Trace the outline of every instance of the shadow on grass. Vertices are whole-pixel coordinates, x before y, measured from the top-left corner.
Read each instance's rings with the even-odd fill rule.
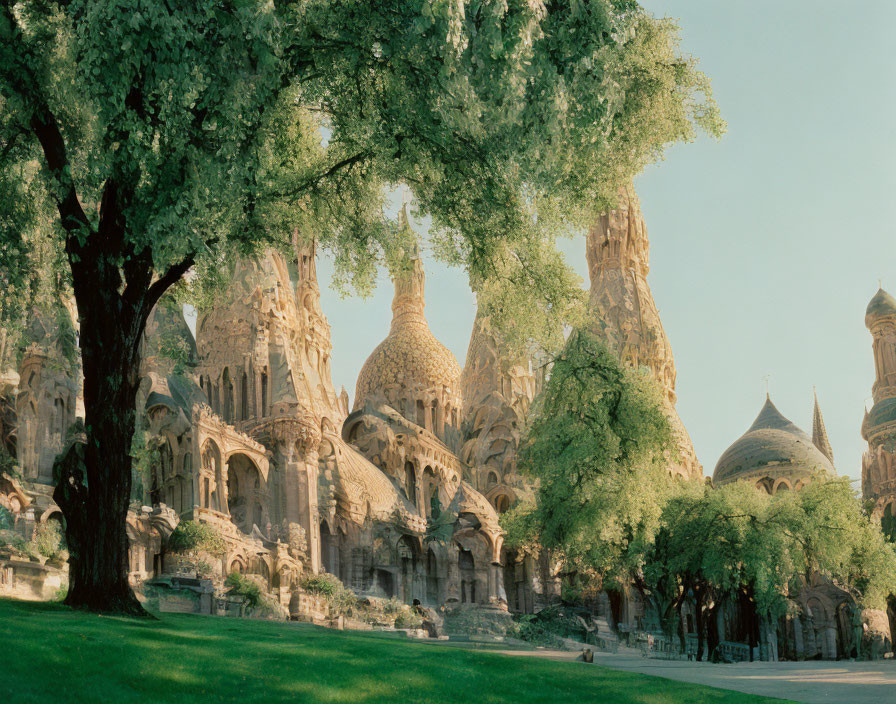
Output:
[[[0,681],[0,701],[33,702],[57,701],[164,702],[332,702],[366,704],[401,702],[411,704],[475,702],[479,704],[584,702],[591,701],[607,704],[749,703],[773,700],[576,663],[507,656],[453,647],[416,644],[372,633],[339,632],[313,626],[163,613],[157,621],[91,615],[59,605],[0,600],[0,640],[12,645],[4,658],[4,674]]]

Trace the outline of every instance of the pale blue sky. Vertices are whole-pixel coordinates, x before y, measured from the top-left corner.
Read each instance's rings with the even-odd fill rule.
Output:
[[[694,0],[683,2],[648,0],[644,4],[656,14],[680,18],[684,51],[699,57],[702,69],[709,74],[729,129],[721,143],[706,139],[672,149],[664,162],[648,169],[636,182],[651,239],[651,286],[678,364],[678,407],[707,474],[711,474],[719,455],[752,424],[764,398],[764,377],[769,374],[772,399],[784,414],[804,429],[811,431],[812,389],[816,384],[839,472],[858,479],[864,443],[858,433],[873,378],[870,337],[863,324],[864,310],[880,279],[896,294],[896,200],[896,139],[893,124],[896,107],[896,62],[892,47],[892,30],[896,23],[896,2],[885,0],[855,4],[822,1]],[[389,329],[392,287],[385,279],[371,299],[341,299],[327,287],[330,263],[319,264],[324,309],[332,327],[334,384],[345,386],[352,397],[359,367]],[[427,260],[427,315],[433,332],[463,364],[474,315],[474,301],[462,273]],[[575,268],[585,277],[584,242],[578,239],[565,248]]]

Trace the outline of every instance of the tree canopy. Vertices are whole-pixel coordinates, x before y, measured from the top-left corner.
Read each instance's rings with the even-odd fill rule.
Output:
[[[678,51],[675,25],[652,17],[630,0],[544,3],[527,0],[339,0],[0,0],[0,221],[0,284],[7,293],[72,290],[79,314],[87,445],[60,459],[56,499],[66,516],[72,570],[68,603],[98,609],[140,611],[126,581],[124,524],[130,485],[141,341],[147,318],[160,297],[193,269],[199,281],[213,280],[236,255],[313,238],[336,259],[339,280],[363,291],[370,287],[378,264],[403,262],[407,236],[382,214],[387,187],[403,184],[412,190],[421,213],[432,217],[436,250],[465,269],[498,321],[513,301],[531,299],[530,327],[515,337],[558,342],[578,300],[576,280],[561,267],[552,240],[610,206],[619,186],[674,142],[691,139],[697,126],[715,135],[723,129],[705,77]],[[20,317],[24,308],[4,304],[3,315]]]
[[[658,528],[662,507],[674,484],[664,466],[673,451],[671,428],[661,406],[659,391],[645,371],[624,368],[612,352],[592,333],[583,330],[575,332],[551,367],[549,379],[532,406],[530,423],[519,451],[520,470],[537,482],[534,505],[520,504],[504,519],[508,545],[520,545],[537,538],[537,544],[562,556],[568,571],[581,571],[605,578],[627,577],[640,567],[640,556]]]
[[[72,258],[114,218],[125,227],[110,262],[168,285],[192,264],[216,267],[226,252],[288,242],[296,230],[335,256],[340,279],[364,292],[372,285],[377,265],[396,255],[403,242],[381,213],[385,186],[405,183],[412,189],[421,213],[432,216],[437,252],[470,270],[477,287],[491,291],[497,311],[535,290],[542,302],[538,322],[558,335],[576,288],[549,244],[570,227],[582,226],[612,203],[619,185],[661,154],[667,144],[693,138],[695,124],[716,135],[723,129],[705,77],[678,50],[675,24],[650,17],[634,2],[533,3],[526,1],[255,2],[116,0],[100,2],[5,2],[0,20],[0,154],[0,184],[5,189],[1,265],[7,277],[33,276],[34,227],[51,238],[52,263],[65,264],[62,243]]]

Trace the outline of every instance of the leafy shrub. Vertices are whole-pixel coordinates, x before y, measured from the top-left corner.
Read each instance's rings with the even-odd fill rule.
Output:
[[[36,525],[31,541],[34,552],[48,558],[52,558],[56,557],[65,550],[65,541],[61,524],[55,520],[50,520]]]
[[[327,600],[332,611],[339,615],[349,615],[358,607],[358,601],[356,595],[349,589],[334,575],[327,573],[305,575],[299,583],[300,587],[309,593],[323,596]]]
[[[12,513],[4,507],[0,506],[0,530],[12,530],[15,522],[15,518]]]
[[[320,595],[331,599],[340,589],[344,589],[342,582],[335,576],[325,572],[318,574],[311,574],[304,576],[300,582],[301,588],[310,593]]]
[[[228,589],[228,594],[232,596],[239,596],[244,598],[247,605],[253,608],[257,607],[264,599],[261,589],[257,583],[241,574],[237,572],[232,572],[225,581],[225,585]]]
[[[404,608],[397,616],[395,622],[395,628],[409,629],[420,628],[423,623],[423,617],[411,608]]]
[[[226,550],[226,545],[217,530],[208,524],[192,521],[181,521],[177,527],[168,539],[168,548],[174,552],[185,553],[200,551],[218,556],[224,554]]]

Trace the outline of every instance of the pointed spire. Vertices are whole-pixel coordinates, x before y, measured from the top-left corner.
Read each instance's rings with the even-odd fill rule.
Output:
[[[392,307],[393,313],[392,326],[416,322],[425,324],[424,312],[425,304],[424,294],[425,288],[425,276],[417,239],[411,226],[407,200],[406,199],[398,216],[399,227],[408,237],[410,250],[407,255],[407,260],[402,267],[401,263],[393,273],[393,279],[395,290]]]
[[[812,443],[833,463],[833,452],[829,440],[817,397],[817,393],[813,391],[814,395],[814,405],[812,435]]]

